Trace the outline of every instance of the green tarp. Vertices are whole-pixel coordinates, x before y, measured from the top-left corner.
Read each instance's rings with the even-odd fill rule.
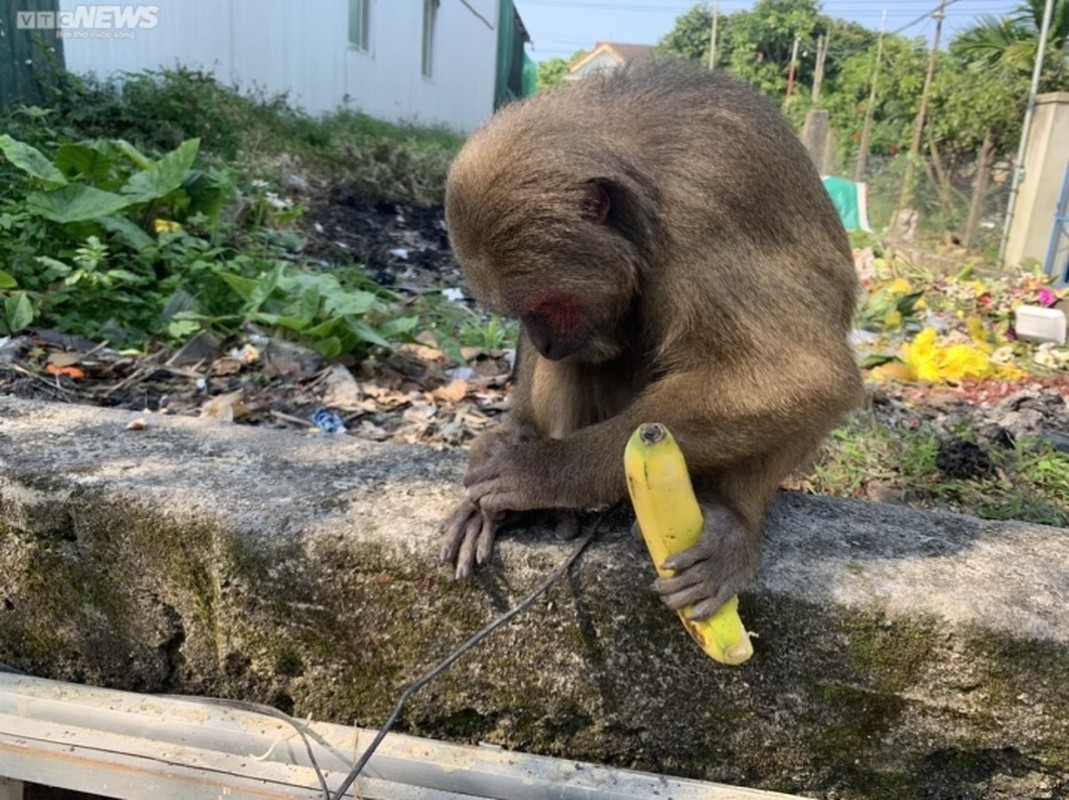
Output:
[[[845,228],[849,231],[854,231],[858,230],[871,231],[867,207],[867,187],[865,183],[834,176],[827,176],[822,179],[826,189],[837,209]]]

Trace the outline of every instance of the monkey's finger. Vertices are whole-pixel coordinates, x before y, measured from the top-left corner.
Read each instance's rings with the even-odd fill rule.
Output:
[[[443,521],[439,526],[438,530],[439,534],[444,534],[463,524],[473,513],[477,513],[477,509],[470,500],[465,499],[458,504]]]
[[[460,580],[470,578],[474,572],[475,564],[475,551],[479,536],[479,532],[483,522],[482,515],[476,514],[469,518],[463,527],[463,537],[456,561],[456,578]]]
[[[459,546],[463,540],[464,533],[467,522],[467,517],[452,524],[446,529],[445,536],[440,552],[440,560],[444,563],[455,563]]]
[[[668,594],[661,594],[662,601],[670,608],[677,611],[689,606],[694,606],[705,603],[710,599],[708,586],[702,583],[690,587],[683,590]]]
[[[653,583],[654,590],[663,596],[670,596],[692,588],[693,587],[707,585],[708,581],[700,571],[691,570],[671,577],[659,577]]]
[[[696,545],[683,551],[670,555],[662,564],[662,568],[678,572],[686,570],[701,561],[709,559],[714,553],[717,543],[709,537],[703,537]]]
[[[694,621],[700,621],[711,616],[717,611],[736,593],[736,589],[731,585],[725,584],[718,590],[716,594],[703,600],[696,602],[687,617]]]
[[[489,564],[492,558],[493,548],[499,526],[498,522],[485,515],[481,515],[481,527],[478,537],[475,556],[477,564],[482,565]]]

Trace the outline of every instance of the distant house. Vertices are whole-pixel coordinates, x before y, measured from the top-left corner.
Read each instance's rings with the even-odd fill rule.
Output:
[[[84,0],[58,0],[59,18],[79,25],[60,32],[68,70],[105,76],[118,72],[186,66],[212,72],[224,82],[288,93],[292,102],[313,114],[333,111],[344,105],[387,120],[442,124],[460,131],[472,130],[503,103],[534,91],[525,75],[527,33],[511,0],[317,0],[313,4],[288,0],[154,0],[148,18],[120,20],[93,16],[104,6],[85,5]]]
[[[564,80],[576,80],[594,73],[617,68],[633,60],[648,57],[652,49],[650,45],[598,42],[592,50],[569,66],[569,73]]]

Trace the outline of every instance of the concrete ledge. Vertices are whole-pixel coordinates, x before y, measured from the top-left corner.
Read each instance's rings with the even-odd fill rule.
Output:
[[[543,602],[485,642],[412,701],[400,730],[412,734],[469,743],[485,741],[528,752],[817,797],[1058,797],[1069,789],[1069,614],[1069,536],[1065,530],[918,512],[891,506],[784,494],[771,514],[761,583],[742,598],[742,617],[760,636],[755,657],[742,668],[724,668],[706,659],[648,590],[653,568],[620,519]],[[146,431],[126,431],[129,414],[0,398],[0,660],[34,675],[136,691],[194,693],[266,702],[302,717],[377,728],[403,688],[480,627],[534,588],[571,547],[536,533],[508,537],[492,570],[462,585],[435,563],[434,528],[457,494],[463,454],[153,417]]]

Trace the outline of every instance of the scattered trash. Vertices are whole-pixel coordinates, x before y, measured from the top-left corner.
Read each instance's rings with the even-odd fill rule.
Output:
[[[389,251],[390,255],[402,260],[408,260],[409,256],[409,250],[405,248],[394,248]]]
[[[318,429],[327,434],[342,434],[346,433],[346,427],[340,416],[335,412],[325,407],[321,407],[315,411],[311,417],[311,421],[315,424]]]
[[[1059,345],[1066,344],[1066,314],[1059,309],[1036,306],[1025,305],[1017,308],[1015,312],[1015,330],[1017,338],[1026,341]]]

